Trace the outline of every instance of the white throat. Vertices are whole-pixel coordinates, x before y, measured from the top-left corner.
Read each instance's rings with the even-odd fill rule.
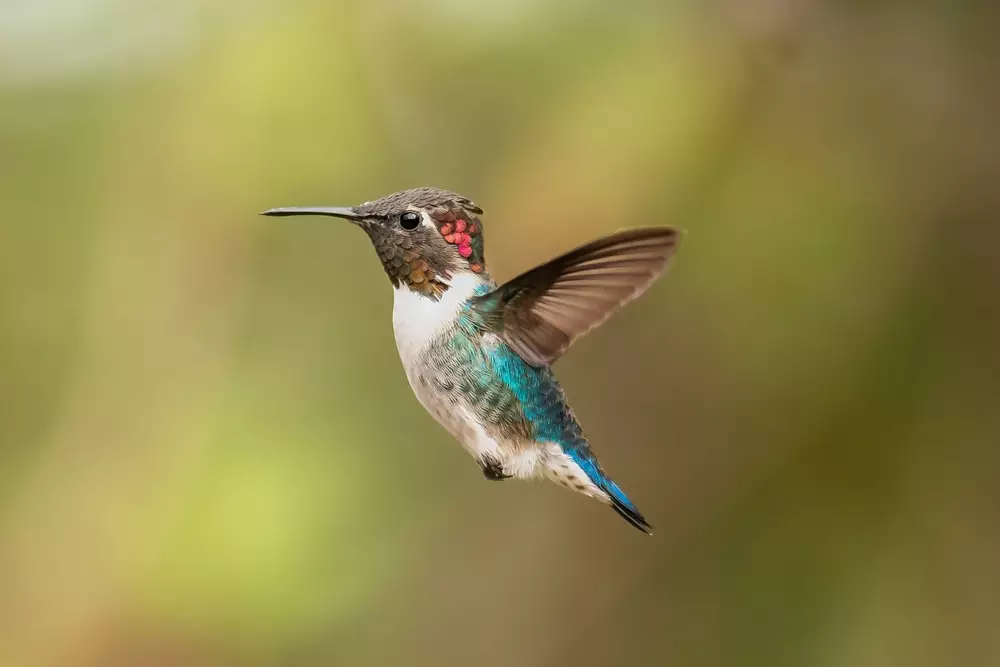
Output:
[[[449,281],[449,287],[437,301],[412,290],[407,286],[402,284],[394,289],[393,325],[397,346],[404,365],[409,366],[426,347],[429,343],[446,331],[453,325],[460,311],[476,289],[485,283],[482,277],[473,273],[464,272],[456,275]]]

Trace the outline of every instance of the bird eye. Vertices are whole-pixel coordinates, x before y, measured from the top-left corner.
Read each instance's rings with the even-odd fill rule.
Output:
[[[400,224],[403,229],[408,230],[414,230],[419,226],[421,218],[419,214],[413,211],[409,211],[402,214],[400,218]]]

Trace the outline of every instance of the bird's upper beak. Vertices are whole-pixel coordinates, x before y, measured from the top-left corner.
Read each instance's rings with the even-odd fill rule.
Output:
[[[279,217],[288,216],[311,215],[319,215],[343,218],[355,222],[361,220],[363,216],[353,207],[284,207],[282,208],[275,208],[262,212],[261,215]]]

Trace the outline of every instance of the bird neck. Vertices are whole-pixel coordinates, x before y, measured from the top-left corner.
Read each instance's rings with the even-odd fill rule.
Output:
[[[399,284],[394,291],[393,323],[397,336],[397,343],[401,335],[409,342],[422,344],[451,330],[470,299],[490,291],[496,285],[486,275],[469,272],[459,272],[450,277],[437,298],[430,298],[426,292],[415,289],[410,284]]]

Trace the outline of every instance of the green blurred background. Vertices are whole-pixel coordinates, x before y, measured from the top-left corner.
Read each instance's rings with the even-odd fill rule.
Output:
[[[4,0],[0,16],[0,667],[415,665],[935,666],[1000,664],[1000,245],[999,12],[995,3],[788,0],[479,2]],[[602,461],[657,528],[647,539],[599,504],[545,483],[493,484],[413,399],[396,356],[390,324],[391,290],[364,235],[333,219],[265,220],[256,211],[279,205],[353,204],[421,184],[467,193],[484,208],[490,268],[501,280],[598,235],[636,224],[674,224],[688,232],[672,270],[648,295],[575,346],[556,368]]]

